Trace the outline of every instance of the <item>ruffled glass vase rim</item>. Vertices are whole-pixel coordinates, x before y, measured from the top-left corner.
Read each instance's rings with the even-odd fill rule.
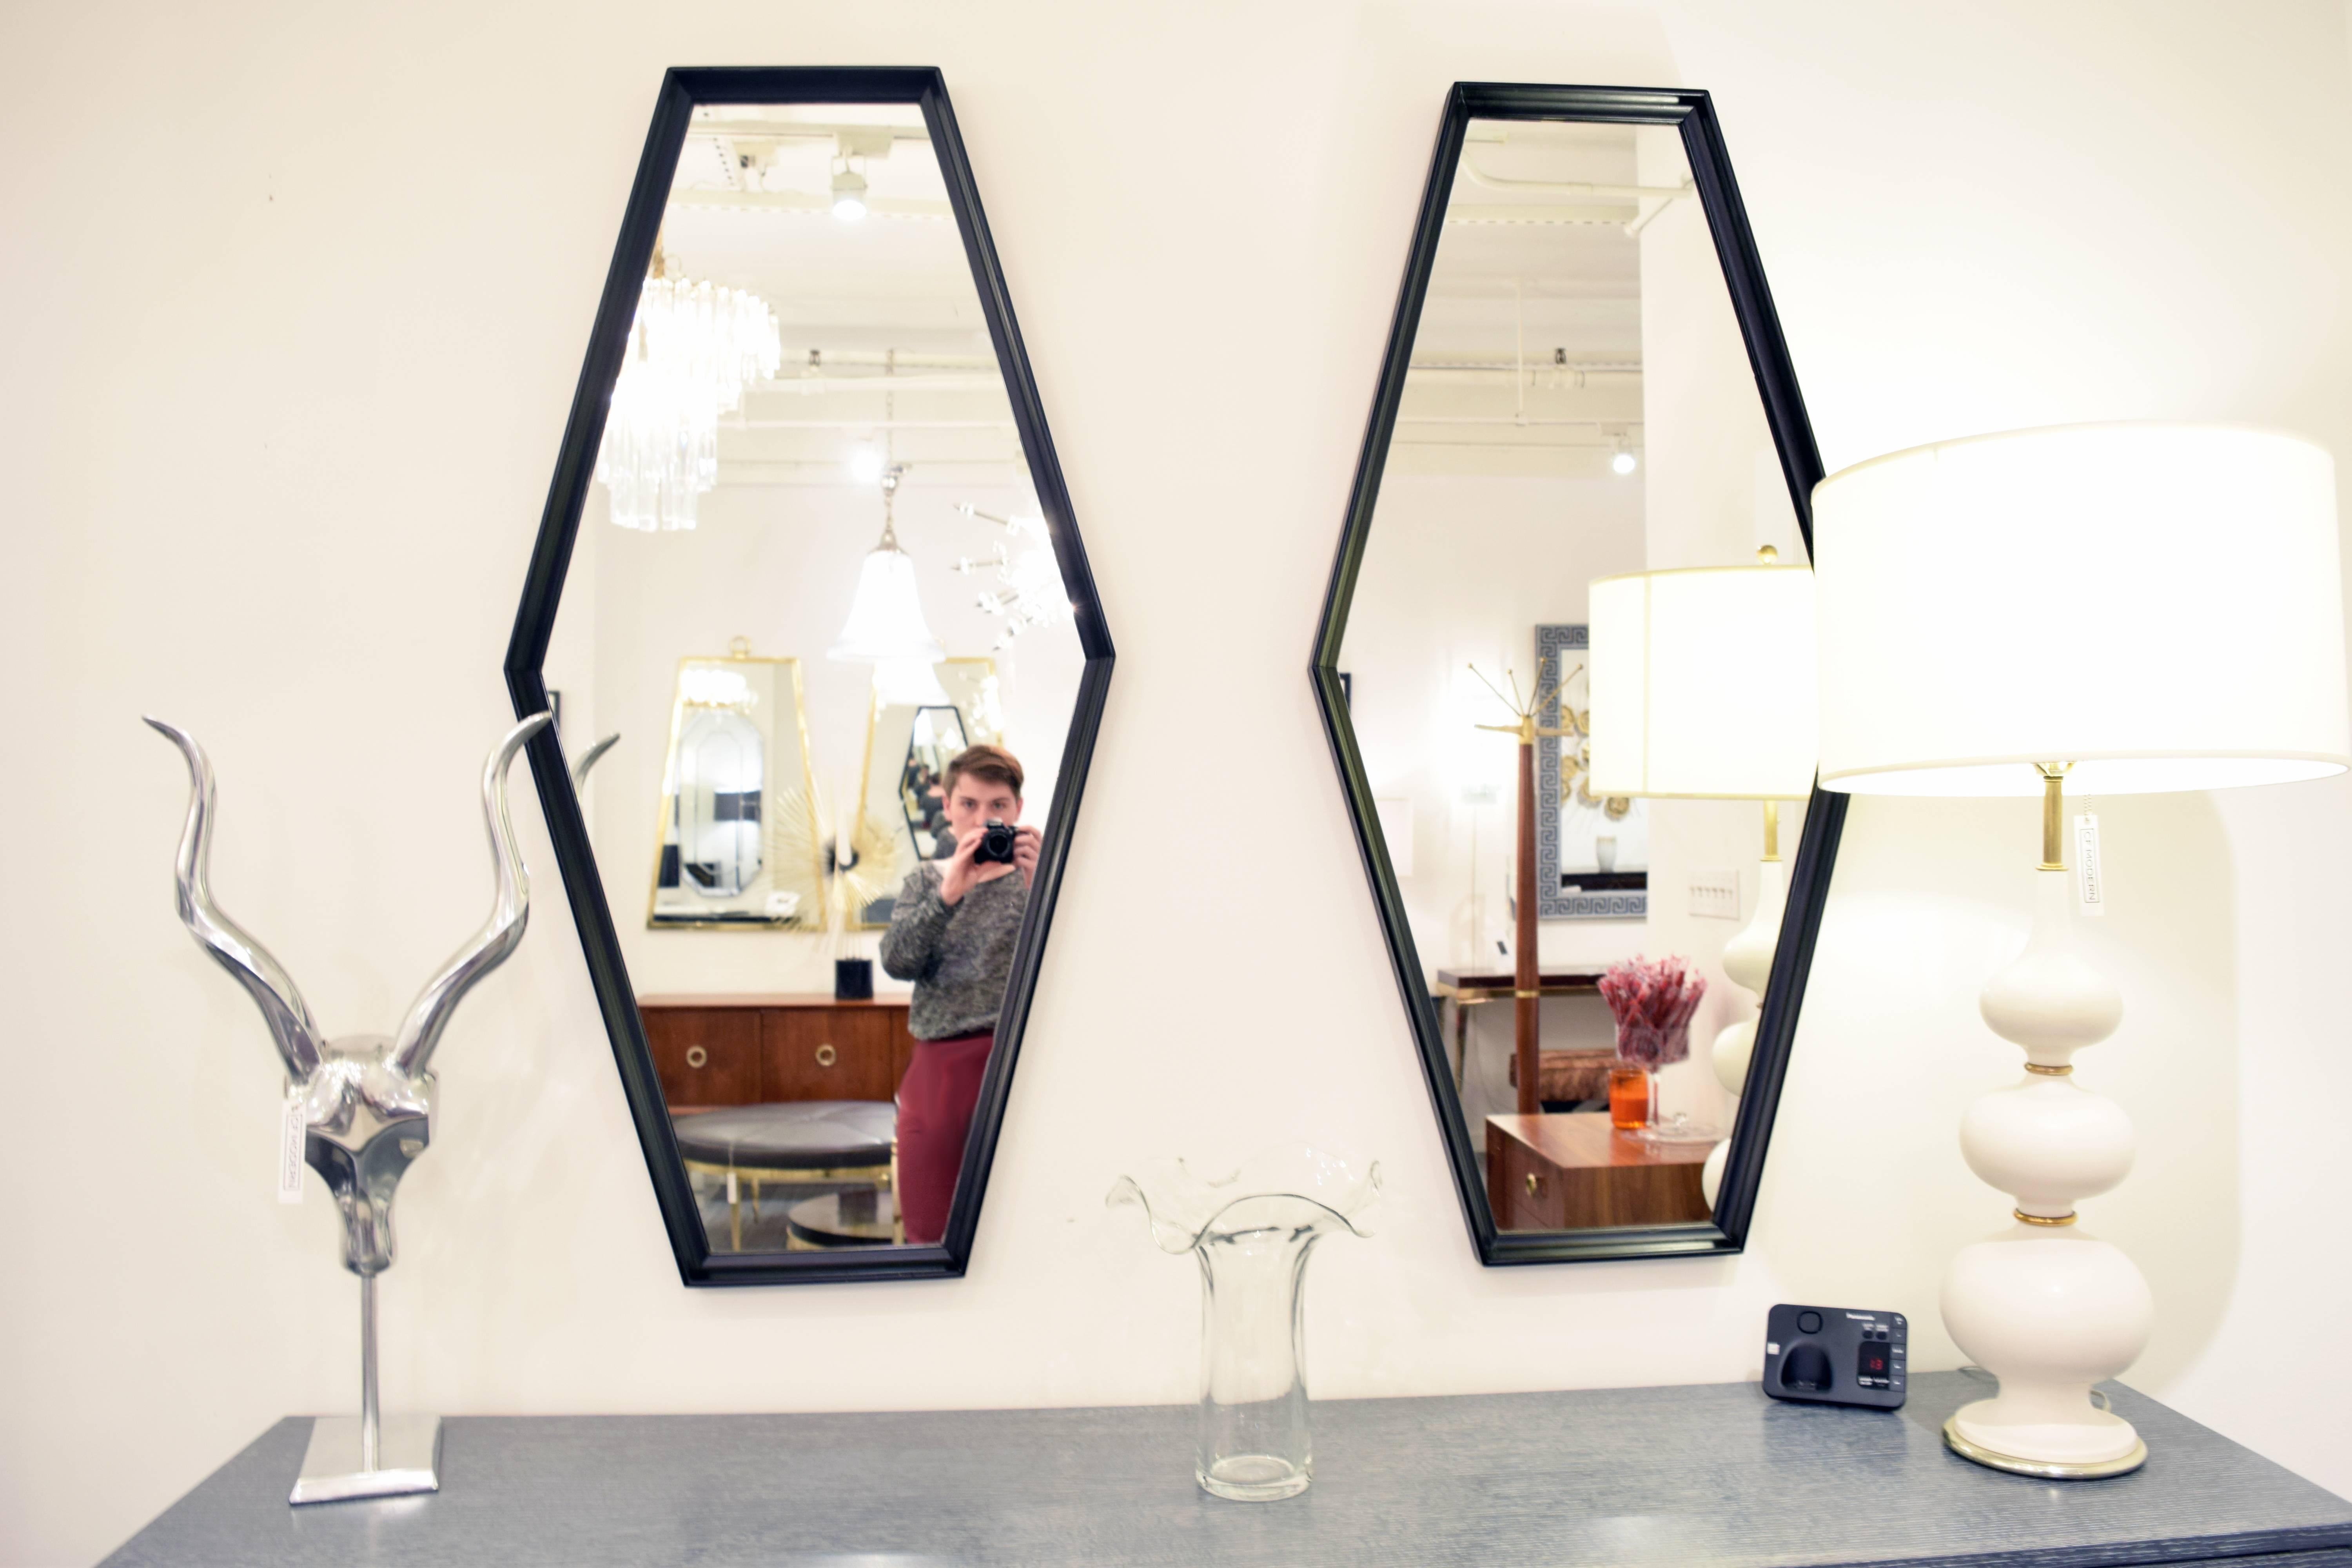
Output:
[[[1307,1221],[1316,1230],[1339,1228],[1361,1237],[1371,1235],[1360,1217],[1379,1194],[1381,1183],[1381,1164],[1374,1161],[1358,1176],[1347,1163],[1309,1150],[1288,1150],[1253,1157],[1227,1176],[1211,1182],[1193,1173],[1181,1159],[1147,1177],[1121,1175],[1106,1196],[1107,1207],[1132,1204],[1143,1210],[1156,1244],[1166,1253],[1181,1254],[1197,1249],[1204,1240],[1219,1235],[1236,1235],[1286,1222],[1265,1217],[1245,1224],[1227,1220],[1238,1208],[1260,1203],[1294,1203],[1319,1215]],[[1275,1174],[1264,1166],[1276,1162],[1293,1166],[1283,1174],[1297,1176],[1299,1155],[1305,1156],[1316,1182],[1275,1182],[1265,1185],[1244,1178]],[[1322,1189],[1319,1194],[1295,1190],[1310,1184]]]

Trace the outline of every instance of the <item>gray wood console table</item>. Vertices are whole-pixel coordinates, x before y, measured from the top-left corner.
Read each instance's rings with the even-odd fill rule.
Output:
[[[446,1425],[442,1492],[427,1498],[291,1508],[284,1501],[309,1433],[307,1417],[282,1420],[108,1559],[108,1565],[485,1564],[511,1568],[809,1563],[1511,1565],[1961,1564],[2017,1568],[2218,1562],[2280,1568],[2352,1566],[2352,1505],[2138,1394],[2111,1387],[2115,1405],[2146,1434],[2153,1458],[2134,1476],[2099,1482],[2046,1483],[1981,1469],[1945,1452],[1938,1433],[1946,1415],[1986,1386],[1958,1373],[1916,1375],[1906,1410],[1884,1413],[1773,1403],[1752,1384],[1552,1394],[1328,1402],[1317,1405],[1317,1481],[1301,1498],[1257,1506],[1209,1499],[1192,1484],[1190,1407],[887,1414],[455,1418]]]

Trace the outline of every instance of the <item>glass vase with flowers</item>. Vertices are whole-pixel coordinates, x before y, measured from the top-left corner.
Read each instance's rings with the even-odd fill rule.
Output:
[[[1683,958],[1671,956],[1654,962],[1638,956],[1609,966],[1598,985],[1614,1017],[1617,1060],[1611,1072],[1610,1100],[1612,1128],[1620,1131],[1667,1138],[1688,1133],[1686,1116],[1670,1123],[1661,1117],[1657,1089],[1657,1070],[1689,1057],[1689,1024],[1706,990],[1706,982]]]

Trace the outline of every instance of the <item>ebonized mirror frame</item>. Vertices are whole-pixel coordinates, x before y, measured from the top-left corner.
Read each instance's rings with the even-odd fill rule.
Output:
[[[1086,660],[1024,928],[942,1244],[749,1256],[710,1251],[706,1243],[569,770],[552,726],[534,737],[528,754],[562,876],[679,1273],[689,1287],[952,1278],[965,1272],[1115,658],[1037,390],[940,71],[930,68],[674,68],[664,77],[562,438],[503,669],[518,716],[543,710],[548,702],[543,667],[618,373],[693,110],[704,104],[900,103],[919,105],[936,153]]]
[[[1445,104],[1310,665],[1310,675],[1468,1226],[1482,1263],[1493,1266],[1736,1254],[1745,1246],[1847,803],[1844,795],[1813,789],[1790,875],[1785,916],[1712,1223],[1565,1231],[1501,1231],[1489,1209],[1477,1156],[1455,1102],[1451,1063],[1407,921],[1404,900],[1381,837],[1371,787],[1353,733],[1339,663],[1352,595],[1366,547],[1457,164],[1473,120],[1558,121],[1678,128],[1738,322],[1803,540],[1811,547],[1811,494],[1823,469],[1713,109],[1704,90],[1457,82]]]

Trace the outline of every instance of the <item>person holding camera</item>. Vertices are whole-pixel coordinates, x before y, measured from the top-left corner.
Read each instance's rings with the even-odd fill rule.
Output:
[[[915,1042],[913,1058],[897,1096],[898,1207],[908,1243],[935,1246],[943,1236],[971,1119],[981,1089],[1041,846],[1036,828],[1020,824],[1024,774],[1018,760],[999,746],[971,745],[948,763],[940,786],[953,853],[916,867],[900,889],[878,955],[886,974],[915,983],[908,1026]]]

